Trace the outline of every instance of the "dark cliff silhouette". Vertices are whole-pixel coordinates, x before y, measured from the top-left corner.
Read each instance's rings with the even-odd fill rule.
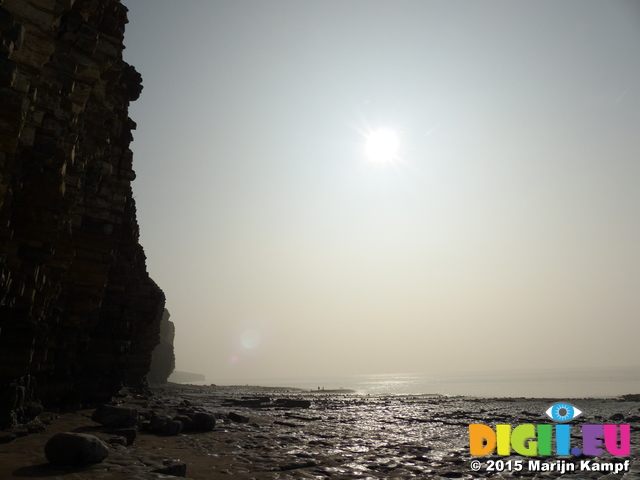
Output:
[[[0,110],[0,426],[7,426],[26,414],[26,403],[37,399],[46,404],[62,406],[107,399],[126,385],[144,390],[153,348],[157,345],[165,295],[149,277],[139,236],[131,185],[134,175],[130,145],[135,124],[128,116],[129,103],[138,98],[142,89],[140,75],[122,59],[124,29],[127,9],[117,0],[38,1],[34,0],[5,0],[0,7]]]
[[[175,366],[174,344],[175,332],[175,326],[169,319],[171,314],[164,308],[160,329],[160,342],[153,351],[150,369],[147,379],[150,383],[159,384],[166,383],[170,375],[174,372]]]

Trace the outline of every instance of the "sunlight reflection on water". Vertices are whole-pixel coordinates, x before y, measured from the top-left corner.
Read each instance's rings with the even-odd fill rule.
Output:
[[[294,387],[315,391],[322,389],[330,390],[349,389],[361,394],[380,395],[461,395],[487,397],[613,397],[631,393],[637,393],[640,389],[640,368],[630,368],[624,369],[604,369],[588,371],[572,370],[560,370],[553,372],[525,372],[458,374],[436,376],[415,374],[394,374],[360,375],[345,377],[287,378],[271,378],[255,379],[248,383],[253,385]]]

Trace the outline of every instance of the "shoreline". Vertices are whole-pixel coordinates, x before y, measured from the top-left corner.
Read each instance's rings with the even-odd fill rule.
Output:
[[[398,393],[387,392],[381,393],[368,393],[349,388],[315,389],[307,389],[299,387],[279,386],[264,386],[247,384],[245,385],[237,385],[199,384],[168,382],[165,384],[158,384],[150,385],[150,388],[161,388],[166,385],[178,387],[208,388],[238,390],[245,389],[249,391],[284,392],[307,394],[347,394],[364,396],[415,397],[426,397],[463,398],[473,402],[473,399],[484,400],[508,401],[513,400],[549,401],[590,400],[633,401],[640,401],[640,394],[633,394],[629,393],[625,394],[609,396],[600,396],[596,395],[586,396],[542,396],[538,397],[528,396],[488,396],[440,393],[406,393],[402,392]]]
[[[364,395],[355,393],[311,391],[290,387],[228,386],[205,386],[185,384],[154,385],[150,396],[131,394],[113,398],[119,405],[135,408],[141,419],[140,430],[131,445],[109,444],[109,457],[100,463],[75,468],[57,467],[48,464],[43,452],[44,443],[58,431],[78,431],[110,438],[103,427],[90,419],[95,409],[86,409],[60,414],[43,432],[23,436],[0,446],[0,478],[58,478],[64,480],[134,479],[139,480],[169,478],[166,473],[157,473],[169,465],[182,465],[186,470],[186,478],[197,480],[225,478],[253,479],[310,478],[473,478],[487,478],[493,476],[488,472],[472,472],[468,441],[468,424],[473,423],[550,423],[543,413],[553,398],[489,398],[431,395]],[[584,418],[576,423],[599,423],[617,414],[632,424],[632,451],[629,460],[640,469],[637,459],[640,454],[640,402],[617,399],[574,399],[584,411]],[[205,413],[215,418],[215,427],[209,431],[184,431],[171,435],[151,430],[149,419],[165,416],[175,418],[196,413]],[[555,473],[545,473],[544,479],[560,475]]]

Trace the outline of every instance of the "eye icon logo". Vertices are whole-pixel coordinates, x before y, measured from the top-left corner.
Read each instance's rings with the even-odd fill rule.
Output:
[[[546,415],[556,422],[561,423],[568,422],[575,419],[583,413],[580,409],[568,403],[556,403],[548,408],[545,412]]]
[[[501,424],[494,427],[483,424],[469,424],[469,453],[475,457],[491,455],[510,456],[513,450],[519,455],[531,457],[547,457],[553,455],[553,447],[555,443],[555,455],[580,457],[581,455],[596,457],[607,453],[617,457],[629,456],[631,451],[631,424],[594,424],[572,425],[570,422],[581,416],[584,412],[574,405],[564,402],[559,402],[548,406],[544,412],[550,419],[558,423],[554,425],[547,422],[543,424],[521,424],[514,428],[508,424]],[[558,468],[539,469],[536,465],[536,471],[560,470],[565,471],[573,470],[565,460],[559,460]],[[579,435],[572,435],[572,428],[582,430],[582,443],[575,446],[575,440]],[[580,469],[590,469],[588,460],[580,459]],[[532,469],[538,460],[530,460],[528,469]],[[619,464],[626,469],[631,459]],[[597,467],[592,470],[604,470],[606,469]]]

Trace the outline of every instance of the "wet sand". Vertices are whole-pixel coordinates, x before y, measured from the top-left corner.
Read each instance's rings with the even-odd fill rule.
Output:
[[[186,479],[286,479],[483,478],[597,478],[633,480],[640,478],[640,403],[610,399],[576,399],[570,401],[585,413],[574,421],[572,445],[581,443],[580,424],[630,423],[632,431],[630,457],[534,457],[544,463],[564,461],[575,464],[586,459],[597,463],[630,461],[630,471],[613,474],[598,471],[554,472],[530,471],[527,467],[530,457],[478,457],[484,464],[479,472],[472,471],[469,451],[468,424],[473,423],[495,424],[552,423],[543,413],[556,399],[488,399],[436,396],[363,396],[358,394],[261,387],[213,387],[169,384],[155,389],[152,398],[133,396],[118,398],[121,403],[133,405],[143,413],[175,414],[198,411],[210,412],[216,416],[217,425],[211,432],[190,432],[169,436],[140,431],[132,446],[110,445],[109,457],[101,463],[78,468],[62,468],[49,465],[44,456],[44,444],[53,434],[63,431],[97,433],[102,427],[91,420],[92,409],[62,414],[50,424],[44,432],[21,437],[0,446],[0,479],[35,478],[63,480],[126,479],[163,479],[176,477],[152,472],[173,459],[186,463]],[[490,461],[521,461],[525,467],[521,472],[486,471]]]

